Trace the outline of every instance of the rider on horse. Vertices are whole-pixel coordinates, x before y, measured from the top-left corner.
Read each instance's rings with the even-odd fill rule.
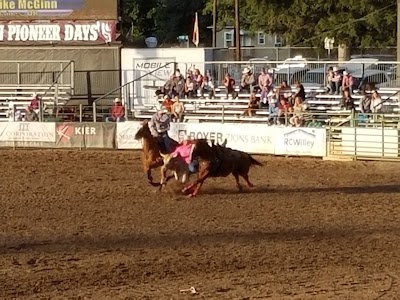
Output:
[[[168,131],[170,128],[170,117],[165,109],[158,109],[158,110],[152,117],[149,123],[149,128],[151,133],[153,137],[158,138],[163,147],[167,153],[170,153],[171,149],[171,141],[169,136],[168,135]]]
[[[176,157],[179,154],[184,160],[188,165],[189,171],[192,173],[196,173],[198,168],[198,162],[199,161],[195,160],[192,161],[192,154],[194,146],[193,142],[188,135],[185,135],[183,139],[182,144],[178,146],[172,154],[172,157]]]

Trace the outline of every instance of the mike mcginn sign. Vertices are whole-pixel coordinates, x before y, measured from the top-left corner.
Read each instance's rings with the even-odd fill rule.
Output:
[[[107,43],[110,42],[115,41],[116,33],[115,22],[111,21],[98,21],[96,22],[78,22],[70,23],[66,22],[48,23],[0,23],[0,42],[46,42],[69,41],[73,42],[82,41],[89,42],[102,41]]]
[[[62,19],[77,20],[86,20],[90,19],[99,20],[117,20],[117,0],[0,0],[0,19],[5,20],[34,20],[43,19],[58,20]]]

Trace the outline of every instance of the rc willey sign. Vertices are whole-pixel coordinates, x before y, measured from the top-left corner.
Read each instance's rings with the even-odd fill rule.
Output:
[[[62,41],[71,42],[92,42],[101,41],[107,43],[115,41],[116,37],[116,29],[114,21],[63,22],[39,23],[0,23],[0,42],[58,42]]]
[[[295,155],[318,156],[326,156],[326,133],[325,129],[301,128],[281,128],[279,133],[277,133],[276,139],[275,150],[275,154],[280,155]]]

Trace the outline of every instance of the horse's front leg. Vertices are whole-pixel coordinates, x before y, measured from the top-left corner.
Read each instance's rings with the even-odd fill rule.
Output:
[[[149,168],[145,170],[145,174],[149,184],[155,187],[157,187],[161,185],[158,183],[154,183],[153,180],[151,168]]]
[[[185,192],[192,189],[193,188],[195,188],[193,192],[190,195],[189,193],[189,197],[193,197],[197,196],[198,193],[205,180],[209,177],[209,173],[208,172],[198,178],[194,183],[183,189],[183,192]]]

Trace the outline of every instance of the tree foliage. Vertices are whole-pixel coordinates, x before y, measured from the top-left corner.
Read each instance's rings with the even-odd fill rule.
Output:
[[[280,34],[286,39],[287,43],[293,46],[323,46],[323,42],[326,37],[333,37],[337,43],[357,47],[383,47],[396,44],[396,0],[240,0],[241,28],[256,32],[261,30],[273,34]],[[160,43],[174,43],[179,35],[189,35],[190,40],[193,28],[194,14],[197,10],[199,14],[200,37],[202,42],[208,41],[212,31],[206,27],[212,25],[212,12],[213,0],[123,0],[123,22],[126,33],[130,28],[130,37],[136,40],[141,40],[150,35],[155,35]],[[218,0],[218,28],[234,24],[234,0]]]
[[[268,33],[282,35],[291,46],[322,46],[325,37],[333,37],[337,43],[361,47],[383,47],[389,45],[395,45],[396,37],[396,0],[391,0],[241,0],[241,27],[254,31],[262,30]],[[229,0],[219,0],[218,21],[220,26],[234,22],[234,17],[232,5],[233,1]],[[204,11],[210,13],[213,0],[208,0]],[[229,7],[229,12],[221,12],[221,8]]]

